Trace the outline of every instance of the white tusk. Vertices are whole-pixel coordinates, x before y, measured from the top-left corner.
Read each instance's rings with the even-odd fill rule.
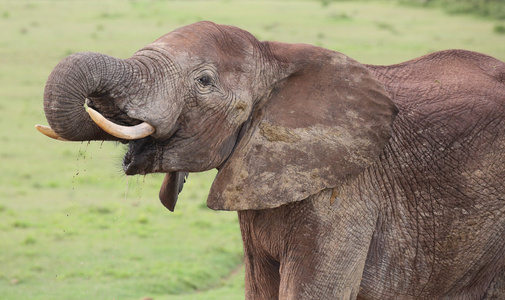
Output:
[[[155,127],[154,127],[146,122],[133,126],[122,126],[114,123],[108,120],[98,112],[88,107],[87,111],[90,116],[97,125],[106,132],[118,138],[129,140],[133,140],[143,138],[150,135],[155,132]]]
[[[38,131],[47,136],[54,139],[62,141],[70,141],[61,137],[50,128],[50,127],[38,124],[34,126]]]

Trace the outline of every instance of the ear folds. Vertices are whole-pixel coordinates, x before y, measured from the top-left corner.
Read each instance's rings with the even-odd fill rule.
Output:
[[[270,47],[281,68],[282,79],[278,81],[261,107],[255,108],[252,118],[240,142],[226,164],[220,170],[209,193],[208,206],[214,209],[239,210],[273,208],[283,204],[302,200],[324,189],[337,186],[348,177],[357,175],[378,158],[390,136],[391,126],[397,110],[382,86],[364,66],[342,54],[311,46],[270,43]]]

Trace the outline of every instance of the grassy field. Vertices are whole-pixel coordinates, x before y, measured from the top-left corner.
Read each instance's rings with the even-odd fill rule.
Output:
[[[449,16],[441,11],[402,6],[389,2],[335,2],[324,6],[318,1],[143,1],[138,0],[38,1],[0,0],[0,165],[0,299],[196,299],[243,299],[243,273],[241,240],[235,212],[212,212],[205,204],[206,195],[215,173],[192,174],[182,193],[175,213],[170,213],[159,203],[157,195],[163,176],[125,177],[120,168],[124,148],[113,144],[91,143],[63,143],[47,139],[34,130],[33,124],[46,122],[42,107],[42,96],[46,78],[58,61],[73,52],[94,51],[124,58],[172,29],[200,20],[207,20],[239,26],[255,34],[259,39],[309,43],[337,50],[365,63],[384,64],[396,63],[441,49],[461,48],[483,52],[505,60],[505,35],[493,29],[504,24],[469,16]]]

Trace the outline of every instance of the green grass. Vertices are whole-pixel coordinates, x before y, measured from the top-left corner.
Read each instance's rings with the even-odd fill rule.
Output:
[[[93,1],[36,1],[2,0],[0,5],[0,165],[0,294],[2,299],[141,299],[148,296],[157,299],[243,299],[243,274],[241,241],[236,214],[232,212],[216,212],[206,208],[205,198],[215,173],[192,174],[181,195],[175,213],[169,213],[159,202],[157,195],[162,179],[161,175],[125,178],[119,165],[125,149],[113,144],[89,143],[63,143],[47,139],[34,130],[33,124],[46,122],[42,107],[42,96],[46,78],[58,61],[70,53],[81,51],[94,51],[125,58],[165,33],[183,25],[205,19],[238,26],[250,31],[261,39],[315,44],[343,52],[365,63],[386,64],[399,62],[438,50],[450,48],[462,48],[483,52],[505,60],[505,37],[494,22],[461,15],[447,15],[441,10],[401,6],[387,2],[337,2],[324,5],[317,1],[140,1],[107,0]]]
[[[454,14],[471,14],[492,19],[505,20],[505,3],[501,0],[399,0],[403,3],[426,6],[429,7],[440,7],[449,13]]]

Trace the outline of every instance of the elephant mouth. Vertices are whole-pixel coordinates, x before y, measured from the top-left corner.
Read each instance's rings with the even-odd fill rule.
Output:
[[[126,175],[145,175],[151,173],[162,172],[163,145],[156,141],[150,137],[140,139],[131,141],[128,142],[128,150],[123,159],[123,169]]]
[[[120,139],[120,141],[129,145],[128,150],[123,160],[123,169],[126,175],[145,175],[149,173],[153,173],[160,170],[162,155],[159,155],[161,147],[159,147],[157,142],[150,136],[155,131],[155,127],[146,122],[134,119],[127,121],[134,126],[118,125],[126,122],[117,122],[114,117],[115,122],[110,121],[110,119],[105,116],[100,112],[94,109],[94,106],[89,105],[87,111],[92,120],[104,131]]]
[[[151,162],[155,159],[156,154],[153,148],[152,142],[148,137],[143,139],[134,141],[130,141],[128,144],[128,150],[125,155],[123,159],[123,169],[126,175],[138,175],[136,174],[144,175],[152,172],[152,170],[149,170],[148,166],[153,166]]]

